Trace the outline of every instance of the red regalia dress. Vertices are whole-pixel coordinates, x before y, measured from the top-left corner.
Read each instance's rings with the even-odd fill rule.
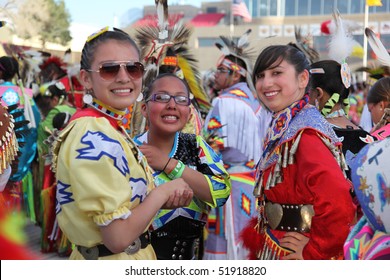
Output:
[[[331,126],[320,114],[316,108],[308,104],[306,97],[284,110],[275,114],[266,139],[265,150],[257,166],[256,183],[254,194],[258,199],[258,217],[251,222],[241,236],[245,245],[250,251],[250,259],[281,259],[293,251],[279,246],[279,240],[289,231],[300,232],[310,239],[303,249],[303,259],[324,259],[341,258],[343,249],[343,244],[348,234],[355,215],[355,208],[349,191],[352,184],[345,177],[346,164],[341,149],[340,143]]]

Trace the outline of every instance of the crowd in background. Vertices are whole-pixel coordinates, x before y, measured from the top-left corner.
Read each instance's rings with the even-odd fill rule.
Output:
[[[201,76],[199,69],[193,68],[195,60],[186,56],[182,41],[166,37],[169,44],[151,47],[141,30],[137,41],[121,30],[105,28],[88,38],[83,49],[80,64],[70,64],[65,59],[42,52],[27,52],[0,57],[1,120],[0,124],[1,168],[1,218],[10,213],[19,213],[41,228],[41,249],[42,253],[53,252],[76,259],[390,259],[390,170],[389,166],[390,104],[390,65],[381,65],[382,72],[352,84],[350,71],[345,61],[309,57],[297,43],[272,46],[256,51],[257,58],[247,56],[248,32],[237,41],[221,35],[224,45],[216,44],[222,52],[215,69],[206,71]],[[10,254],[1,253],[1,258],[31,259],[34,255],[2,231],[3,246]]]

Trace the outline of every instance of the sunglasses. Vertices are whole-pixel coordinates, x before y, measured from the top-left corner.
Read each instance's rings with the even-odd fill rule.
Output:
[[[100,77],[104,80],[110,81],[115,79],[119,72],[121,67],[125,68],[129,76],[133,79],[138,79],[142,78],[144,71],[144,66],[140,62],[124,61],[118,61],[114,62],[109,62],[103,63],[100,65],[98,70],[96,70],[88,69],[87,71],[91,72],[95,72],[99,73]]]
[[[172,97],[177,105],[188,106],[190,105],[190,101],[189,97],[181,95],[175,96],[170,95],[167,93],[154,93],[145,102],[152,101],[160,103],[169,103]]]

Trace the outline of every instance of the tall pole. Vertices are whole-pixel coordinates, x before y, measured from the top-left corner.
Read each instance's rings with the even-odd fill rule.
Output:
[[[234,17],[232,9],[233,1],[234,0],[231,0],[230,11],[230,35],[233,39],[234,33]]]
[[[367,1],[365,1],[365,12],[364,25],[363,40],[364,38],[363,45],[363,67],[367,67],[367,61],[368,43],[367,36],[365,36],[365,28],[368,27],[369,8],[368,4],[367,6]],[[367,74],[364,70],[363,72],[363,79],[365,82]]]

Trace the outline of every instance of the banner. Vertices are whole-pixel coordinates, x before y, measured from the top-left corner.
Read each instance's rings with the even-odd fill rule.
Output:
[[[242,17],[244,22],[251,22],[252,20],[252,18],[245,3],[241,0],[233,0],[232,2],[232,6],[231,8],[233,16],[238,16]]]
[[[366,4],[369,6],[382,6],[381,0],[366,0]]]

